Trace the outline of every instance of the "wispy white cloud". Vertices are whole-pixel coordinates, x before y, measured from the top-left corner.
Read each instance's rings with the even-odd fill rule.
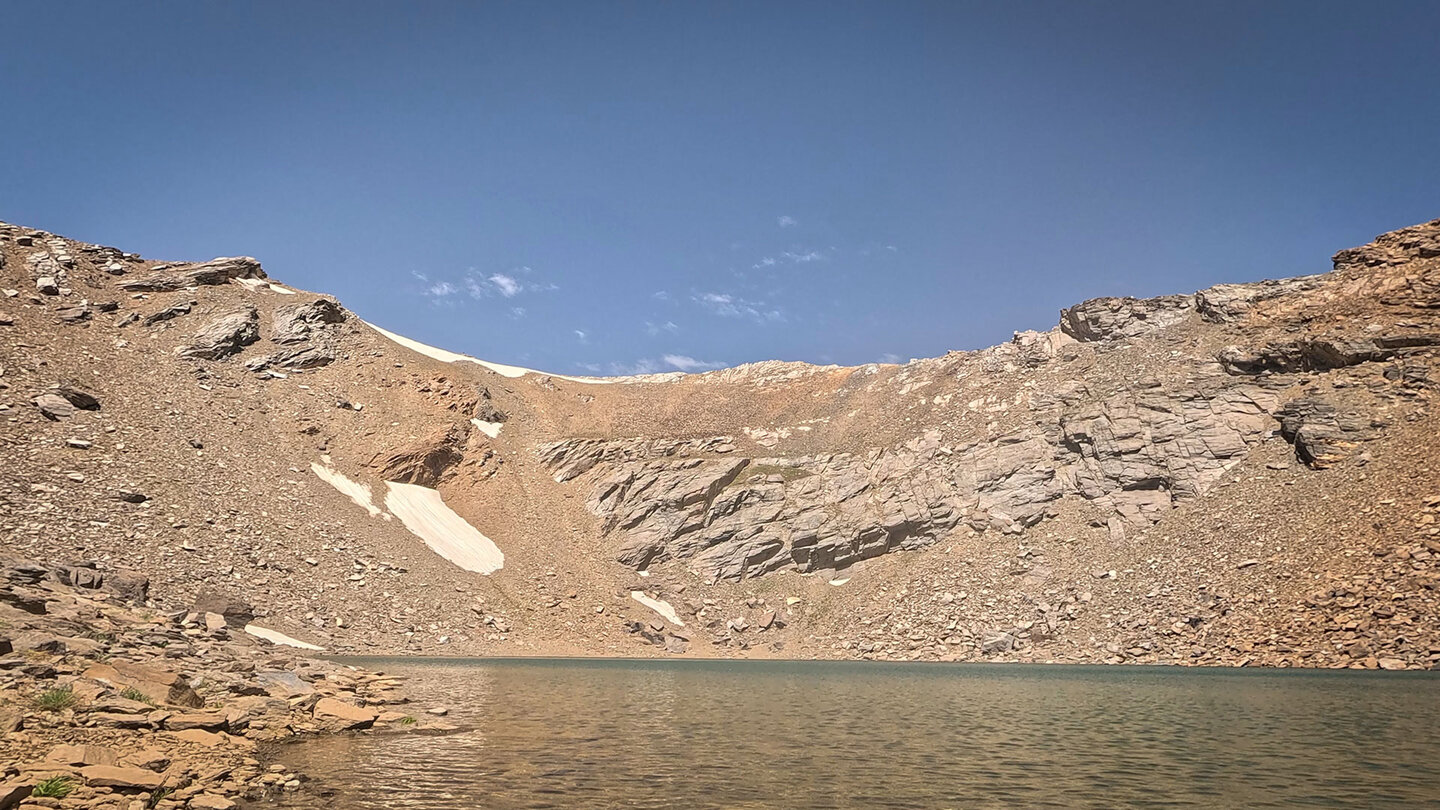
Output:
[[[577,367],[592,374],[600,374],[604,368],[600,364],[585,362],[583,363],[576,363]]]
[[[796,219],[787,215],[778,216],[777,222],[780,227],[785,228],[796,226],[798,223]]]
[[[587,342],[587,334],[584,330],[575,329],[573,331],[576,336],[578,341],[583,344]]]
[[[878,362],[889,364],[899,364],[904,362],[900,356],[893,353],[886,353],[881,355]]]
[[[467,275],[465,279],[465,283],[468,294],[475,299],[480,299],[488,295],[488,290],[484,282],[484,280],[473,275]]]
[[[430,285],[425,292],[427,296],[433,299],[440,299],[445,298],[459,291],[454,285],[447,281],[440,281]]]
[[[672,321],[667,321],[662,324],[647,321],[644,325],[646,333],[652,337],[657,336],[663,332],[674,333],[679,331],[679,326]]]
[[[714,369],[724,367],[723,363],[701,361],[685,355],[665,354],[662,359],[665,364],[681,371],[688,373]]]
[[[783,261],[794,264],[802,264],[821,261],[827,261],[829,257],[821,251],[816,249],[804,249],[798,248],[794,250],[784,251],[775,256],[765,256],[752,265],[752,269],[761,269],[773,267]],[[832,253],[836,249],[832,248]]]
[[[522,289],[522,285],[511,276],[500,273],[496,273],[489,276],[488,281],[495,286],[502,296],[509,298],[517,295]]]
[[[462,282],[465,290],[472,299],[481,300],[498,295],[505,298],[512,298],[523,293],[553,291],[559,289],[558,285],[552,282],[535,282],[518,279],[515,274],[529,274],[533,272],[530,267],[518,267],[508,272],[497,272],[487,275],[470,268],[465,275]]]
[[[798,252],[786,251],[781,254],[782,257],[794,263],[806,263],[823,260],[826,258],[820,251],[814,250],[808,250],[803,252]]]
[[[765,301],[749,300],[727,293],[706,292],[693,296],[692,300],[713,313],[722,317],[740,318],[753,320],[757,322],[772,322],[784,320],[784,313],[780,308],[772,306]]]
[[[652,294],[652,297],[657,300],[669,300],[670,296],[668,292],[664,290],[658,290]]]
[[[527,312],[527,311],[524,307],[516,306],[510,309],[511,316],[516,319],[524,318]]]

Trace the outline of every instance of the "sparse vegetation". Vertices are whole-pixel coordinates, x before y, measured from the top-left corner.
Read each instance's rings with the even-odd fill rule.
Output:
[[[119,693],[120,697],[154,706],[158,705],[156,700],[150,696],[133,687],[127,687]]]
[[[402,725],[413,725],[418,722],[416,718],[412,716],[406,716],[399,719],[398,723]]]
[[[33,700],[36,708],[45,711],[57,712],[74,706],[77,701],[77,697],[69,686],[50,688],[40,694]]]
[[[169,789],[165,788],[160,788],[151,792],[146,803],[147,810],[153,810],[173,792]]]
[[[59,775],[43,780],[36,784],[32,790],[31,795],[35,797],[58,798],[65,798],[78,787],[70,777]]]

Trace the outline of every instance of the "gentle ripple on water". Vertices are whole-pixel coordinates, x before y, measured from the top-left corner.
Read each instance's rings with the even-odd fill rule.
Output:
[[[331,809],[412,808],[430,810],[552,808],[794,808],[806,810],[865,808],[1440,808],[1440,679],[1414,674],[790,662],[605,661],[463,661],[440,663],[371,659],[363,665],[407,675],[420,707],[442,702],[468,731],[448,736],[342,735],[284,747],[279,758],[335,792]]]

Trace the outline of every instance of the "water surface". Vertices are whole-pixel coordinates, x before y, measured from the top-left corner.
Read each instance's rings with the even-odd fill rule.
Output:
[[[448,736],[338,736],[286,747],[279,758],[336,793],[329,808],[517,809],[522,808],[1165,808],[1440,808],[1440,680],[1427,674],[879,663],[523,660],[421,662],[414,659],[364,659],[363,666],[408,675],[416,711],[442,703],[468,731]]]

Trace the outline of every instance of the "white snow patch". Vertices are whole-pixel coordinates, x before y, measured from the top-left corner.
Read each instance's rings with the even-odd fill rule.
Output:
[[[248,634],[275,644],[313,651],[323,651],[324,648],[307,642],[301,641],[277,631],[251,624],[247,624],[243,630]]]
[[[473,418],[469,421],[484,433],[491,438],[496,438],[499,434],[503,423],[497,422],[488,422],[477,418]]]
[[[381,515],[382,510],[375,506],[372,500],[371,488],[367,485],[349,479],[341,473],[327,466],[312,461],[311,469],[314,474],[368,512],[372,517]]]
[[[504,555],[495,543],[477,530],[447,506],[436,490],[422,486],[386,481],[388,489],[384,505],[414,534],[422,539],[431,550],[463,569],[483,574],[489,574],[503,567]]]
[[[440,361],[451,363],[464,361],[478,364],[506,377],[516,378],[528,373],[544,375],[548,373],[527,368],[491,362],[427,345],[365,322],[374,330],[394,342],[419,353]],[[551,377],[586,384],[610,384],[613,380],[603,378],[577,377],[555,374],[547,374]]]
[[[631,598],[655,612],[671,623],[681,627],[685,626],[684,622],[680,619],[673,606],[667,602],[649,597],[643,591],[630,591]]]
[[[268,281],[264,279],[246,278],[236,278],[235,281],[250,291],[255,292],[267,289],[272,292],[284,295],[295,295],[295,291],[286,288],[282,286]]]

